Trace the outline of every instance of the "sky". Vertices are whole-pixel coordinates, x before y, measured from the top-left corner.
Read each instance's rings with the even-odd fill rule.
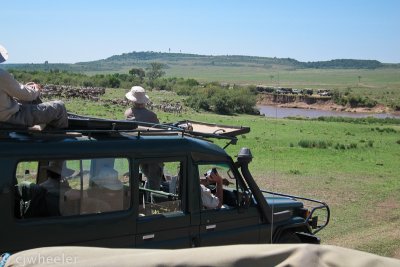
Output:
[[[367,59],[378,60],[385,63],[400,63],[400,1],[396,0],[212,0],[106,0],[13,0],[2,2],[0,20],[0,43],[9,51],[9,63],[73,63],[97,60],[134,51],[144,51],[186,53],[206,55],[242,55],[287,58],[291,58],[301,61],[322,61],[336,59]]]

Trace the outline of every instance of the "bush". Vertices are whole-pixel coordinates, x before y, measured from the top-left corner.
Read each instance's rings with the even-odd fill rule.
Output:
[[[196,110],[202,109],[208,111],[206,110],[211,110],[219,114],[246,113],[249,114],[255,114],[254,108],[256,103],[256,96],[249,89],[243,88],[227,89],[219,86],[214,83],[212,83],[203,88],[196,88],[196,92],[191,94],[187,100],[188,107],[189,106]]]
[[[290,173],[296,175],[298,175],[302,173],[298,170],[290,170]]]
[[[393,110],[398,111],[400,111],[400,104],[395,103],[391,103],[390,106]]]
[[[203,110],[207,111],[211,110],[210,109],[209,101],[205,98],[201,96],[203,95],[197,93],[190,97],[186,100],[186,105],[192,108],[197,111]]]
[[[328,141],[324,141],[318,140],[319,141],[307,140],[300,140],[298,143],[299,146],[305,148],[320,148],[325,149],[333,145],[332,144],[332,143]]]
[[[357,144],[356,143],[352,143],[348,145],[348,149],[356,149],[357,148]]]
[[[365,107],[372,108],[372,107],[376,106],[377,102],[376,100],[373,100],[368,97],[365,97],[352,95],[348,98],[348,102],[350,106],[354,108],[357,107]]]

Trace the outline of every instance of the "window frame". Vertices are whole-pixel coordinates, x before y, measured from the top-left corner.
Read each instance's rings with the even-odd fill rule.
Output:
[[[40,177],[41,173],[40,169],[47,165],[49,161],[55,161],[59,160],[68,161],[73,161],[105,159],[114,159],[114,164],[117,159],[127,160],[128,166],[127,170],[129,173],[129,189],[128,189],[130,197],[128,199],[128,207],[125,209],[109,211],[98,213],[77,214],[69,215],[57,215],[41,216],[24,218],[20,218],[13,216],[19,223],[23,223],[27,221],[61,220],[63,219],[76,218],[90,216],[105,216],[116,213],[120,214],[127,213],[131,213],[135,209],[134,202],[134,188],[138,186],[134,183],[135,179],[133,177],[133,168],[134,162],[131,156],[126,154],[117,155],[113,155],[103,154],[104,155],[94,157],[89,155],[84,155],[81,157],[77,156],[69,157],[49,157],[51,156],[43,157],[37,157],[33,158],[29,157],[17,160],[14,166],[13,179],[13,186],[17,187],[19,183],[17,177],[17,172],[18,166],[22,163],[34,162],[37,163],[37,169],[36,178],[34,184],[38,185],[46,180]],[[16,214],[16,209],[21,208],[17,204],[17,192],[16,190],[12,197],[14,205],[12,205],[13,207],[14,214]],[[78,178],[81,180],[82,175]]]

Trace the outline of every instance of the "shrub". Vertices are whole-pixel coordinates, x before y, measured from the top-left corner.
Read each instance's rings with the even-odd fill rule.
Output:
[[[356,149],[357,148],[357,144],[356,143],[352,143],[348,145],[348,149]]]
[[[299,170],[290,170],[291,175],[292,174],[297,175],[301,174]]]
[[[202,109],[207,110],[211,110],[217,113],[222,114],[242,113],[255,114],[254,107],[256,103],[256,98],[254,94],[248,89],[239,88],[231,89],[226,89],[212,83],[203,88],[197,88],[196,93],[192,93],[187,100],[187,104],[191,107],[197,110]]]
[[[367,107],[371,108],[375,106],[376,106],[377,102],[376,100],[371,99],[368,97],[364,97],[355,95],[351,95],[350,97],[349,95],[348,101],[349,105],[354,108],[357,107]]]
[[[299,146],[305,148],[320,148],[325,149],[333,145],[332,144],[332,143],[328,141],[324,141],[318,140],[319,141],[307,140],[300,140],[298,143]]]

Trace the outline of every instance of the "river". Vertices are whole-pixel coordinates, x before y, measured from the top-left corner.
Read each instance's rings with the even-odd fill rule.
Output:
[[[311,109],[291,108],[283,108],[274,106],[262,105],[258,105],[257,107],[259,110],[261,115],[265,115],[267,117],[279,118],[292,117],[297,117],[295,116],[313,118],[334,116],[335,117],[343,117],[362,118],[366,117],[385,118],[400,118],[400,116],[384,113],[363,113],[347,112],[331,111]]]

